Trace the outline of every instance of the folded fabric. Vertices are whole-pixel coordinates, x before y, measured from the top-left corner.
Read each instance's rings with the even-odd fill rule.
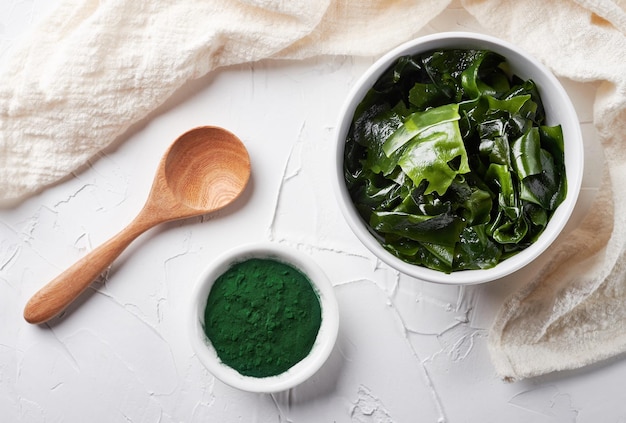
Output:
[[[180,86],[221,66],[250,62],[266,58],[303,58],[322,54],[377,55],[413,37],[451,1],[367,0],[352,2],[346,0],[292,1],[278,0],[189,0],[184,2],[103,0],[60,0],[59,6],[0,63],[0,205],[15,202],[67,176],[168,99]],[[513,380],[562,369],[574,368],[626,351],[626,202],[625,184],[610,184],[626,178],[626,14],[624,4],[607,0],[552,1],[532,0],[517,2],[490,0],[461,0],[462,6],[484,26],[485,30],[521,46],[544,62],[558,75],[581,81],[601,81],[594,104],[594,121],[607,154],[607,166],[602,189],[590,214],[578,229],[547,252],[547,265],[504,304],[491,330],[489,344],[494,364],[501,377]]]
[[[623,183],[626,177],[626,4],[605,0],[569,2],[548,2],[533,0],[521,2],[466,2],[466,7],[485,27],[521,46],[549,65],[556,74],[580,81],[602,81],[596,95],[594,107],[594,123],[605,150],[606,166],[602,186],[590,213],[578,229],[557,244],[548,253],[547,265],[504,304],[491,330],[489,344],[493,362],[500,375],[510,381],[559,370],[576,368],[625,352],[626,346],[626,187]]]
[[[61,0],[58,6],[0,65],[0,204],[21,198],[59,180],[85,163],[99,151],[164,102],[187,81],[201,77],[217,67],[255,61],[274,56],[285,58],[302,58],[320,54],[377,54],[415,35],[426,22],[445,8],[449,1],[431,2],[367,0],[352,8],[348,1],[317,0],[313,1],[247,0],[234,2],[221,0],[153,1],[97,0]]]

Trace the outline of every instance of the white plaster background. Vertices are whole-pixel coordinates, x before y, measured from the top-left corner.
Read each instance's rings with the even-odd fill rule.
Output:
[[[485,347],[489,328],[500,303],[533,268],[490,284],[462,288],[429,284],[399,274],[374,258],[353,236],[336,206],[330,184],[332,136],[340,107],[349,89],[375,58],[325,57],[300,62],[268,61],[222,69],[186,86],[166,104],[66,180],[11,209],[0,209],[0,422],[334,422],[357,423],[450,422],[626,422],[626,362],[620,358],[579,370],[508,384],[497,379]],[[291,391],[270,395],[242,393],[217,381],[202,366],[189,347],[185,326],[191,289],[202,270],[222,250],[246,243],[266,240],[286,244],[311,254],[330,276],[340,302],[341,324],[337,345],[327,364],[311,379]],[[88,251],[108,239],[132,219],[143,204],[162,153],[178,135],[197,125],[220,125],[236,133],[249,149],[254,174],[245,195],[231,207],[207,217],[167,224],[143,234],[63,316],[44,326],[30,326],[22,318],[22,308],[32,293]],[[586,139],[587,164],[580,205],[571,224],[580,220],[598,185],[602,158],[591,123],[593,85],[563,81],[577,108]],[[0,60],[14,41],[56,3],[50,0],[0,0]],[[455,3],[422,31],[483,30]]]

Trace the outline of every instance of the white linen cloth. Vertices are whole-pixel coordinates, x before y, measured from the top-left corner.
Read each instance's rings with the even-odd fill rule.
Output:
[[[61,0],[58,7],[0,63],[0,205],[13,204],[70,174],[165,101],[187,81],[198,78],[219,67],[269,58],[303,58],[321,54],[376,55],[414,37],[423,26],[448,6],[451,0],[359,0],[190,0],[185,1]],[[513,42],[536,56],[557,74],[579,81],[600,81],[594,105],[594,121],[606,151],[607,166],[602,193],[582,226],[551,250],[547,266],[504,304],[490,334],[490,352],[497,371],[504,379],[513,380],[562,369],[576,368],[626,351],[626,185],[620,182],[626,178],[626,2],[622,0],[530,0],[519,2],[488,0],[461,0],[461,4],[491,33]]]

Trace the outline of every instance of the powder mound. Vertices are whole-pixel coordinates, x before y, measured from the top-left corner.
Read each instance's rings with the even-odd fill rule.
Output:
[[[243,375],[261,378],[280,374],[288,370],[308,355],[312,348],[321,324],[321,308],[318,296],[307,276],[291,265],[270,259],[253,258],[234,264],[216,280],[209,294],[205,311],[204,330],[222,362],[236,370]]]

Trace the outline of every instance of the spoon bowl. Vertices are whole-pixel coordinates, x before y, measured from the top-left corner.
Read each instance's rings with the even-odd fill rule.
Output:
[[[165,157],[163,165],[163,172],[167,185],[177,202],[194,210],[201,210],[205,213],[221,208],[237,198],[247,183],[250,173],[250,166],[247,152],[244,145],[238,140],[234,142],[235,136],[221,128],[215,127],[202,127],[190,131],[184,134],[173,143]]]
[[[149,196],[143,208],[129,225],[108,241],[96,248],[34,294],[24,308],[24,317],[27,322],[35,324],[44,323],[59,314],[87,288],[125,249],[138,236],[159,223],[206,214],[222,208],[233,202],[244,191],[250,176],[250,159],[245,146],[234,134],[222,128],[211,126],[203,126],[188,131],[175,140],[160,161]]]

